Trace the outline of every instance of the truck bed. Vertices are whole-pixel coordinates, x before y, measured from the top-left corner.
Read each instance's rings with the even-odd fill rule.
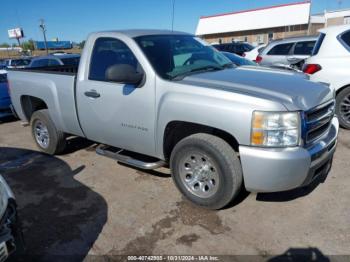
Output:
[[[36,72],[40,73],[63,74],[76,75],[78,71],[78,66],[64,65],[59,65],[61,66],[57,66],[39,67],[30,68],[18,69],[10,69],[13,71],[23,71]]]
[[[77,72],[77,67],[67,66],[59,66],[55,67],[47,67],[24,69],[14,69],[8,70],[8,77],[10,85],[10,91],[12,103],[16,109],[18,116],[24,121],[28,121],[30,120],[22,108],[26,97],[35,97],[45,102],[49,111],[51,117],[58,129],[70,134],[84,136],[80,127],[77,115],[75,100],[75,84]]]

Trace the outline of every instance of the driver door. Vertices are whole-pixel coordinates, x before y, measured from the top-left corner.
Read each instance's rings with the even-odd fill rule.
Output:
[[[81,126],[84,133],[88,139],[101,143],[149,155],[153,155],[155,151],[155,138],[154,134],[155,118],[155,90],[154,81],[146,78],[143,84],[138,86],[111,82],[106,79],[106,70],[112,66],[120,64],[127,64],[133,66],[138,71],[143,70],[132,50],[121,40],[113,37],[101,37],[96,39],[93,49],[90,62],[88,76],[77,82],[77,104],[78,114]]]

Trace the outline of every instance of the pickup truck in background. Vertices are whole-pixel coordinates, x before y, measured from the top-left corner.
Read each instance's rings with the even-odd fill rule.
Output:
[[[218,209],[225,206],[235,198],[243,186],[250,192],[271,192],[288,190],[307,185],[317,177],[326,174],[330,169],[337,142],[338,120],[334,114],[335,94],[327,85],[312,82],[291,72],[251,66],[236,67],[222,54],[197,37],[181,32],[150,30],[130,30],[92,33],[87,39],[78,68],[69,66],[51,67],[36,69],[13,69],[8,72],[12,102],[19,117],[24,121],[30,122],[33,138],[40,149],[49,154],[63,153],[67,137],[73,135],[87,138],[100,144],[96,153],[139,168],[154,169],[169,165],[174,182],[183,195],[196,204],[207,208]]]

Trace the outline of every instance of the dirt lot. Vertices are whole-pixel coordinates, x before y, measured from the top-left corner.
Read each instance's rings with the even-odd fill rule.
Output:
[[[278,256],[288,251],[292,254],[301,253],[314,258],[327,260],[326,255],[350,255],[350,132],[342,130],[332,170],[324,183],[316,183],[306,189],[295,190],[291,192],[268,194],[254,194],[242,193],[238,202],[226,209],[216,212],[196,208],[184,200],[174,186],[167,170],[145,172],[119,164],[112,160],[96,155],[93,144],[83,139],[72,139],[67,154],[57,157],[48,156],[38,152],[31,138],[29,127],[23,127],[17,121],[9,121],[0,124],[0,171],[13,189],[19,205],[19,214],[22,219],[28,254],[37,255],[44,259],[52,255],[76,255],[73,260],[81,260],[89,254],[96,255],[195,254],[199,255],[208,254]]]

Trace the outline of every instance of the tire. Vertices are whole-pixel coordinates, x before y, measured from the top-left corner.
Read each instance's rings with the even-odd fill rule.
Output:
[[[31,124],[32,135],[35,142],[39,149],[44,152],[51,155],[59,154],[63,152],[66,146],[66,142],[65,135],[62,131],[58,131],[54,123],[50,118],[48,110],[45,109],[34,112],[31,118],[30,124]],[[38,128],[44,130],[45,134],[43,139],[39,138]],[[44,139],[47,137],[49,138],[46,140]],[[46,143],[42,142],[46,141]]]
[[[183,195],[192,202],[199,206],[214,210],[223,208],[231,202],[239,193],[242,186],[243,178],[241,164],[236,153],[230,145],[220,138],[209,134],[200,133],[186,137],[176,144],[171,154],[170,165],[172,172],[172,177],[176,186]]]
[[[350,86],[349,86],[340,91],[336,98],[336,116],[337,114],[339,120],[340,126],[346,129],[350,129]],[[349,106],[347,107],[345,107],[344,103],[345,103]]]

